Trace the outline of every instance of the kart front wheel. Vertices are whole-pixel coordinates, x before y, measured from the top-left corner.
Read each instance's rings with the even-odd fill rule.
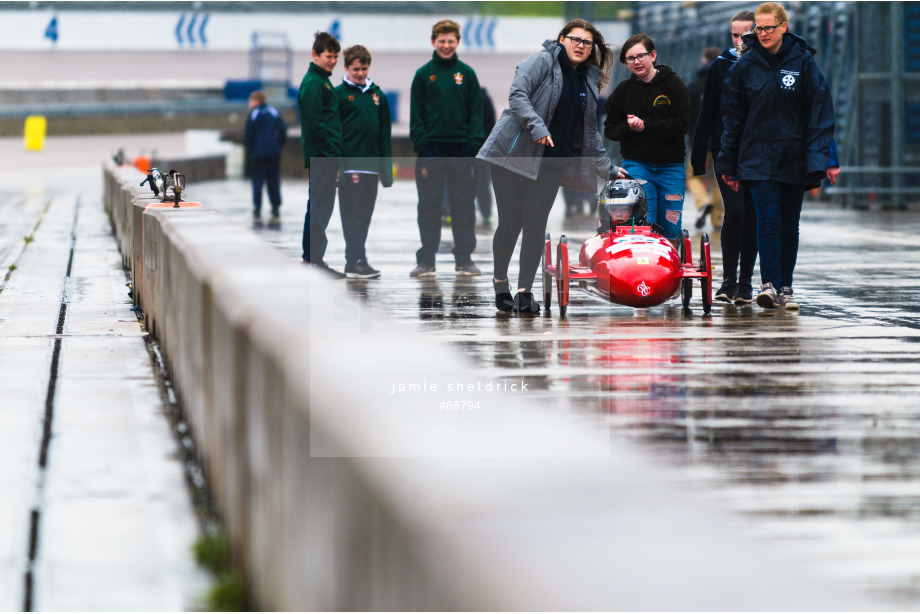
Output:
[[[545,232],[545,243],[542,258],[541,268],[542,272],[542,287],[543,291],[544,307],[546,311],[550,311],[553,288],[553,281],[552,276],[548,271],[548,266],[552,259],[551,252],[551,241],[550,232]]]
[[[570,277],[568,257],[567,237],[563,234],[557,247],[556,272],[556,277],[557,297],[559,305],[560,316],[565,316],[569,299],[569,287]]]
[[[684,228],[681,235],[679,247],[679,254],[682,265],[691,263],[692,259],[688,252],[689,238],[689,232]],[[682,307],[688,309],[692,296],[692,280],[688,278],[682,278],[680,282]]]
[[[701,278],[703,310],[705,314],[709,314],[712,306],[712,292],[713,278],[712,271],[710,242],[708,234],[703,233],[701,237],[700,272],[707,274]]]

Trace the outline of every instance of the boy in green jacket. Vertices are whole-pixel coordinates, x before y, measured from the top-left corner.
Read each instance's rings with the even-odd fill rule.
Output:
[[[393,177],[390,111],[385,93],[367,77],[372,55],[364,46],[356,45],[343,50],[345,71],[344,82],[335,88],[340,114],[342,129],[341,153],[343,171],[340,176],[339,189],[340,212],[346,248],[345,277],[363,279],[377,278],[381,273],[368,264],[365,245],[378,191],[378,180],[385,187],[392,187]]]
[[[455,271],[457,275],[481,275],[480,271],[470,259],[476,245],[475,230],[475,187],[473,158],[484,141],[483,110],[481,89],[475,72],[471,67],[458,60],[456,52],[460,39],[460,27],[456,22],[441,19],[432,29],[431,41],[434,51],[432,59],[416,72],[411,88],[410,123],[410,136],[418,156],[415,169],[418,198],[418,222],[422,246],[416,253],[417,267],[410,272],[410,277],[427,277],[436,275],[435,258],[440,242],[442,205],[446,188],[450,210],[454,243]]]
[[[338,106],[338,101],[329,77],[337,62],[341,46],[331,34],[317,31],[312,52],[313,60],[301,83],[298,95],[298,103],[300,111],[302,147],[305,168],[309,168],[309,196],[302,240],[303,260],[337,278],[344,278],[344,274],[330,268],[323,260],[328,241],[325,232],[333,211],[339,162],[342,129]]]

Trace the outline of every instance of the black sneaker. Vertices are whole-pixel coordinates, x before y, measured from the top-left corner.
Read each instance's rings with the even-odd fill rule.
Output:
[[[539,314],[541,306],[535,298],[532,292],[519,292],[514,296],[513,303],[513,311],[514,311],[522,315],[535,315]]]
[[[514,300],[512,295],[510,292],[510,285],[508,280],[500,281],[494,281],[493,277],[493,285],[495,293],[495,302],[497,310],[508,312],[512,311],[514,307]]]
[[[352,266],[347,265],[345,269],[345,276],[350,279],[371,279],[380,277],[380,271],[375,269],[364,260],[360,260]]]
[[[735,299],[737,291],[737,285],[735,280],[727,279],[729,280],[724,280],[721,286],[714,296],[715,300],[727,303],[732,303]]]
[[[768,282],[762,285],[760,292],[757,296],[756,300],[758,305],[766,309],[773,309],[779,307],[780,305],[777,299],[778,295],[771,282]]]
[[[698,229],[702,229],[706,223],[706,219],[707,215],[709,215],[713,208],[712,204],[706,204],[698,210],[697,217],[695,223],[695,227]]]
[[[737,286],[737,290],[734,301],[736,305],[740,306],[753,303],[752,292],[752,285],[748,282],[742,282]]]
[[[347,276],[345,274],[335,270],[330,267],[323,261],[319,261],[310,263],[313,268],[335,279],[343,279]]]

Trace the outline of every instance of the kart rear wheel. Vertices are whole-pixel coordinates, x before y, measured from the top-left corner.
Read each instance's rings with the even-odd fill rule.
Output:
[[[703,233],[701,237],[700,254],[700,272],[705,273],[705,277],[701,278],[703,308],[704,314],[709,314],[712,306],[712,287],[713,279],[711,261],[710,239],[707,233]]]
[[[565,317],[569,298],[569,289],[570,275],[568,258],[567,237],[563,234],[557,247],[556,273],[557,300],[558,298],[560,316]]]
[[[545,242],[541,265],[542,275],[542,285],[545,311],[550,311],[553,288],[553,281],[552,276],[548,273],[547,268],[552,259],[551,252],[551,241],[550,232],[545,232]]]
[[[681,235],[679,247],[679,254],[682,265],[692,263],[692,258],[689,253],[688,249],[689,237],[689,233],[685,228]],[[682,278],[680,282],[681,296],[681,300],[683,308],[688,308],[692,297],[692,280],[688,278]]]

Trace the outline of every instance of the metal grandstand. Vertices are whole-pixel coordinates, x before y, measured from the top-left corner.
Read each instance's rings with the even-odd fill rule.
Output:
[[[791,30],[804,38],[817,50],[816,59],[831,87],[835,104],[836,128],[835,136],[840,152],[842,172],[837,186],[825,188],[823,192],[845,204],[859,207],[874,203],[899,207],[920,202],[920,27],[920,3],[910,2],[786,2]],[[727,48],[731,44],[728,25],[732,16],[742,9],[754,10],[758,3],[738,2],[650,2],[633,2],[633,31],[647,31],[655,41],[660,63],[673,67],[685,81],[691,79],[699,65],[702,48],[709,46]],[[627,77],[626,68],[618,64],[614,82]]]

